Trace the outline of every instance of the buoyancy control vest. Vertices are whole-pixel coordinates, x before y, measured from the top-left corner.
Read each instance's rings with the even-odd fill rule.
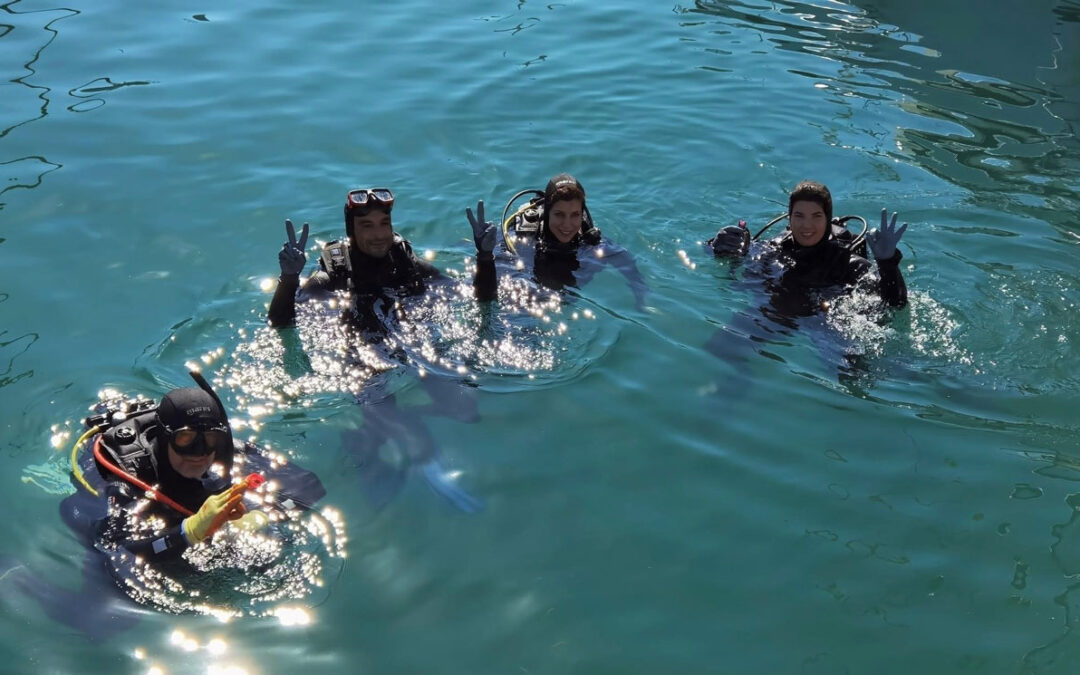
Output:
[[[330,282],[329,290],[351,290],[368,294],[380,294],[383,287],[403,289],[408,292],[422,291],[424,274],[417,263],[411,244],[395,233],[393,243],[384,258],[376,259],[354,249],[348,239],[331,241],[324,245],[319,260],[320,269],[328,275]]]
[[[853,254],[868,259],[868,253],[865,235],[868,228],[867,221],[859,215],[848,215],[832,219],[827,238],[835,241]],[[789,216],[785,213],[776,217],[771,220],[753,236],[754,241],[758,239],[772,226]],[[857,220],[863,225],[861,230],[857,235],[847,228],[847,223],[852,220]],[[785,232],[780,241],[790,237],[790,232]]]

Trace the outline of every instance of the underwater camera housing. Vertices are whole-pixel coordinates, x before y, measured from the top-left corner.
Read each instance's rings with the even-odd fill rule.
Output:
[[[348,243],[344,241],[336,240],[324,244],[320,259],[320,264],[323,270],[333,278],[339,275],[347,275],[351,274],[351,264],[349,254]]]
[[[542,218],[543,208],[543,203],[530,202],[519,212],[520,216],[515,222],[515,232],[523,234],[536,234],[539,230]]]

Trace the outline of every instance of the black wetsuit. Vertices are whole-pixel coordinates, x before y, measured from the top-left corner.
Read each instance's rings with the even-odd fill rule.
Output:
[[[794,242],[790,234],[764,243],[748,261],[746,275],[734,285],[754,293],[763,290],[766,295],[762,302],[752,302],[749,311],[736,311],[725,326],[715,331],[705,346],[707,351],[735,366],[743,379],[738,386],[743,390],[753,386],[755,380],[747,365],[751,354],[766,354],[768,344],[784,340],[800,327],[802,319],[820,314],[829,300],[858,288],[877,295],[890,307],[903,307],[907,301],[907,290],[899,268],[902,255],[899,250],[889,260],[877,260],[878,274],[872,274],[872,262],[850,250],[848,241],[838,240],[835,230],[815,246],[803,247]],[[721,231],[707,246],[718,256],[744,256],[749,252],[749,236],[731,227]],[[845,378],[862,367],[859,355],[846,355],[839,374]],[[845,239],[846,231],[838,234]]]
[[[416,256],[409,242],[395,234],[394,242],[386,256],[375,258],[359,251],[356,246],[349,246],[350,272],[331,275],[322,265],[300,288],[299,275],[282,275],[270,305],[268,319],[272,326],[278,327],[291,324],[295,318],[295,302],[324,295],[331,291],[351,289],[354,295],[354,312],[365,327],[375,327],[378,321],[376,301],[390,302],[386,290],[409,295],[422,293],[426,287],[424,281],[444,276],[436,267]]]
[[[830,233],[814,246],[799,246],[789,234],[768,242],[760,261],[766,269],[775,265],[781,269],[778,278],[766,273],[768,285],[778,309],[803,305],[799,300],[809,298],[809,292],[838,287],[849,288],[873,286],[884,302],[892,307],[904,307],[907,302],[907,289],[899,267],[903,255],[898,249],[890,260],[877,260],[878,277],[871,276],[873,265],[865,258],[854,253]],[[803,314],[807,312],[795,310],[794,314]]]
[[[540,241],[518,238],[517,246],[523,259],[532,258],[530,266],[526,261],[526,268],[531,268],[533,279],[542,286],[557,291],[568,287],[577,288],[585,285],[606,265],[612,265],[626,278],[634,294],[639,309],[643,307],[647,289],[644,279],[629,252],[605,239],[593,244],[584,241],[580,234],[565,245],[541,235]],[[475,297],[483,302],[497,298],[498,286],[494,256],[488,260],[478,257],[474,283]],[[509,262],[517,259],[507,251],[499,257]]]
[[[181,523],[186,515],[163,503],[152,500],[138,512],[132,510],[146,499],[145,491],[107,468],[89,454],[80,463],[87,480],[107,500],[104,509],[87,504],[89,494],[80,490],[73,498],[77,500],[68,506],[76,512],[64,515],[66,521],[77,515],[80,507],[85,511],[98,510],[98,519],[93,525],[95,544],[99,549],[110,550],[121,547],[146,560],[162,560],[176,557],[190,546],[181,531]],[[194,514],[208,497],[228,489],[233,479],[208,474],[199,479],[187,479],[173,470],[167,456],[166,443],[156,422],[138,426],[138,437],[119,454],[103,452],[108,460],[147,485],[156,486],[159,491]],[[227,465],[240,464],[244,474],[255,472],[275,481],[280,487],[275,496],[279,503],[289,499],[302,506],[310,507],[325,495],[325,490],[315,474],[291,463],[273,466],[269,457],[254,444],[235,442],[233,453],[225,458]],[[165,526],[152,528],[147,525],[150,516],[161,518]]]
[[[179,528],[184,515],[164,505],[147,499],[143,491],[98,464],[92,452],[84,452],[77,463],[87,484],[73,479],[77,491],[60,502],[61,517],[86,548],[81,587],[72,588],[69,579],[61,583],[35,574],[26,566],[6,555],[12,582],[20,591],[37,600],[48,615],[57,622],[72,627],[93,640],[106,640],[133,625],[140,616],[125,605],[132,590],[142,583],[134,570],[139,566],[131,554],[165,567],[188,564],[178,555],[189,546]],[[122,467],[148,484],[158,484],[161,492],[195,512],[208,495],[226,489],[226,480],[191,480],[180,477],[169,467],[167,458],[159,452],[158,426],[135,415],[119,425],[136,424],[144,451],[105,452],[111,463],[121,459]],[[272,508],[311,508],[326,492],[314,474],[292,463],[279,464],[254,445],[235,443],[232,457],[238,473],[258,472],[279,485]],[[118,449],[122,444],[109,443],[108,448]],[[161,518],[161,525],[152,524],[152,519]]]

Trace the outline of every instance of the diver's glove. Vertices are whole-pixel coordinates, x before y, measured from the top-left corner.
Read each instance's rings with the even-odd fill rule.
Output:
[[[897,213],[893,212],[891,223],[887,219],[887,209],[883,209],[881,215],[881,224],[879,229],[874,229],[867,234],[867,242],[873,255],[878,261],[891,260],[896,253],[896,247],[907,228],[908,224],[904,223],[898,228],[896,228]]]
[[[749,249],[751,238],[749,231],[746,227],[744,221],[740,221],[740,226],[728,226],[723,228],[711,239],[707,243],[716,255],[727,256],[740,256],[746,254]]]
[[[422,465],[422,472],[432,490],[463,512],[472,514],[483,510],[484,504],[482,500],[472,496],[456,485],[437,460],[433,459]]]
[[[484,220],[484,204],[481,199],[477,205],[477,209],[475,217],[470,207],[466,209],[466,214],[472,228],[477,252],[477,260],[493,261],[493,251],[496,241],[496,227],[494,223]]]
[[[195,514],[183,520],[181,526],[185,538],[191,546],[200,542],[211,535],[227,521],[240,519],[246,512],[246,508],[243,503],[244,491],[226,490],[226,491],[210,496]]]
[[[287,219],[285,223],[288,239],[279,253],[279,262],[282,276],[298,276],[303,270],[307,261],[305,249],[309,231],[309,223],[304,223],[299,241],[297,241],[293,223]]]

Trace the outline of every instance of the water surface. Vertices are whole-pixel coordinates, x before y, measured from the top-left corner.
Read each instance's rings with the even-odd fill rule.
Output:
[[[1078,250],[1080,7],[1072,0],[996,5],[959,0],[919,8],[905,2],[706,2],[631,7],[619,2],[349,5],[123,6],[112,1],[57,6],[23,0],[0,7],[0,425],[10,497],[2,552],[70,591],[79,589],[83,549],[56,514],[63,478],[24,482],[29,467],[52,466],[82,414],[105,386],[155,397],[186,382],[193,361],[214,378],[244,429],[319,473],[349,532],[349,561],[320,604],[302,607],[311,623],[272,618],[231,621],[121,607],[133,627],[92,642],[3,584],[4,651],[11,672],[206,672],[228,666],[252,672],[801,673],[1070,673],[1077,653],[1075,575],[1080,566],[1077,532]],[[313,240],[340,237],[343,194],[361,184],[393,187],[395,227],[466,287],[471,240],[463,209],[482,197],[492,206],[564,169],[580,177],[603,233],[633,252],[650,286],[649,309],[639,312],[624,280],[611,269],[540,318],[511,305],[496,330],[527,358],[486,358],[453,332],[402,337],[406,356],[339,389],[284,356],[299,342],[321,364],[313,338],[262,326],[285,217],[312,223]],[[912,224],[900,247],[912,304],[889,318],[842,311],[761,342],[743,330],[754,299],[728,264],[705,255],[698,242],[741,218],[760,225],[784,209],[786,190],[805,177],[829,184],[839,213],[875,218],[885,206]],[[439,500],[416,474],[384,509],[372,508],[342,434],[374,425],[389,395],[414,425],[386,445],[399,459],[427,441],[486,510],[466,516]],[[475,414],[438,415],[419,368],[465,397]],[[443,317],[467,333],[483,321],[464,293]],[[719,360],[704,345],[724,330],[745,359]]]

